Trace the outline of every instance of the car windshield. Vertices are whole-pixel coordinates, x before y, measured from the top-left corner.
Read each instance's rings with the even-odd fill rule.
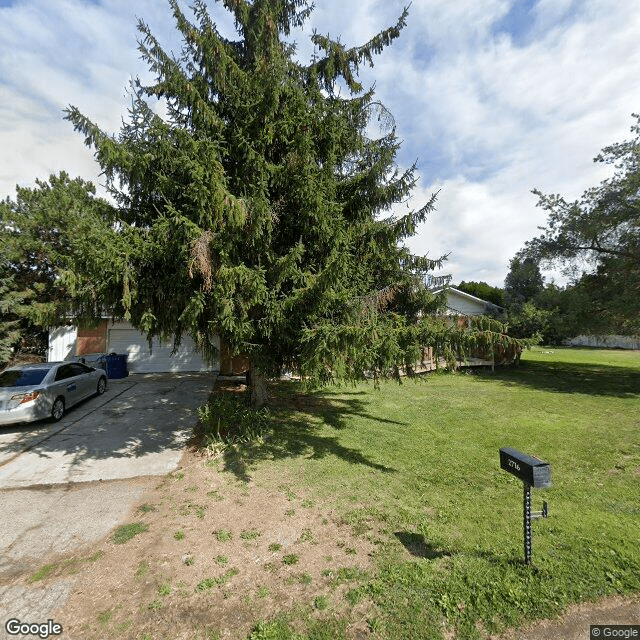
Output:
[[[50,369],[27,369],[17,370],[13,370],[8,370],[0,373],[0,387],[9,387],[32,386],[40,384]]]

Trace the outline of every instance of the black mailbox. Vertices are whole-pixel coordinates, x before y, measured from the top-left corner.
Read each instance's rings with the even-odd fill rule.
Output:
[[[523,453],[508,447],[500,448],[500,465],[502,469],[511,473],[533,488],[547,488],[551,486],[551,469],[549,463]]]

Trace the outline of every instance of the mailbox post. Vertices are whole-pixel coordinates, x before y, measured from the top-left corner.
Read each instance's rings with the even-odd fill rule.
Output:
[[[531,564],[532,546],[532,535],[531,522],[532,518],[548,517],[548,505],[544,500],[542,512],[531,512],[531,488],[547,488],[551,486],[551,469],[548,463],[508,447],[500,448],[500,467],[523,481],[523,520],[525,564]]]

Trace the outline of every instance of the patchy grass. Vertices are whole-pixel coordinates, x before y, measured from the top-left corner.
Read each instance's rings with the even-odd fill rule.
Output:
[[[240,538],[247,541],[250,540],[254,540],[260,536],[261,534],[258,530],[252,529],[248,530],[241,531]]]
[[[96,608],[78,636],[91,640],[108,636],[135,640],[146,637],[229,637],[234,639],[393,640],[483,639],[532,620],[554,616],[573,603],[640,592],[640,440],[640,354],[594,350],[536,349],[524,354],[520,367],[449,375],[432,373],[421,380],[334,388],[303,395],[294,382],[275,385],[273,406],[263,415],[259,436],[208,441],[206,465],[200,457],[146,500],[159,510],[145,514],[162,552],[149,545],[108,546],[102,581],[130,554],[127,572],[105,584],[86,582],[76,599],[100,589],[103,601],[126,603],[103,623],[96,623]],[[551,462],[553,488],[533,491],[533,510],[539,510],[543,499],[549,501],[549,518],[533,522],[533,566],[522,563],[522,484],[499,467],[498,449],[508,445]],[[202,611],[218,626],[203,627]],[[184,508],[185,486],[193,501]],[[174,539],[174,532],[185,532],[185,542]],[[159,591],[166,583],[172,589],[166,596]],[[55,573],[43,566],[43,580]],[[224,620],[244,620],[242,628]]]
[[[113,542],[116,544],[124,544],[140,533],[146,532],[149,528],[147,524],[139,522],[123,525],[117,528],[112,537]]]
[[[226,585],[231,578],[239,573],[239,570],[235,568],[232,568],[220,576],[213,578],[207,578],[199,583],[196,587],[196,591],[200,592],[208,590],[216,586],[220,587]]]
[[[231,540],[233,536],[233,534],[227,530],[222,529],[218,530],[214,533],[214,534],[218,542],[227,542]]]
[[[57,562],[46,564],[28,578],[31,583],[45,580],[52,577],[57,577],[77,574],[82,568],[88,564],[94,563],[102,558],[105,553],[101,550],[98,551],[88,556],[75,556],[71,558]]]
[[[135,573],[135,578],[140,579],[144,578],[149,572],[150,568],[148,562],[141,560]]]
[[[30,582],[36,582],[42,580],[51,576],[58,567],[57,563],[51,563],[43,566],[34,574],[29,578]]]
[[[137,509],[142,513],[149,513],[157,510],[157,509],[155,505],[143,504]]]

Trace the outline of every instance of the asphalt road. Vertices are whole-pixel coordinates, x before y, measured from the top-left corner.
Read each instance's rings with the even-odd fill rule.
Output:
[[[75,551],[100,539],[125,520],[155,476],[163,475],[177,468],[183,447],[197,421],[197,409],[207,398],[214,380],[211,374],[139,374],[120,380],[111,380],[105,395],[92,398],[69,410],[60,422],[0,427],[0,638],[5,637],[4,623],[10,616],[46,621],[51,612],[63,604],[73,581],[54,582],[47,590],[26,587],[16,581],[24,572],[35,571],[56,556]]]

